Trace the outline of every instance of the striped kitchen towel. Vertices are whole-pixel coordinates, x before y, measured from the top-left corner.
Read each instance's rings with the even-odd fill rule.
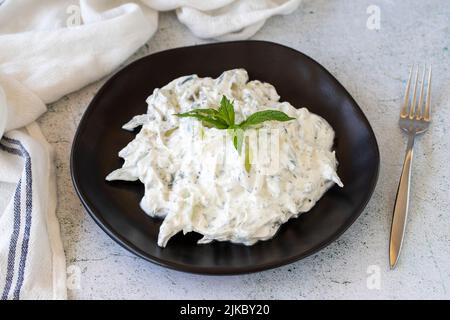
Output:
[[[55,215],[55,178],[51,156],[51,151],[36,124],[32,124],[21,130],[14,130],[7,133],[0,141],[0,175],[3,182],[0,186],[0,192],[6,206],[0,218],[0,251],[2,255],[0,262],[0,290],[1,299],[41,299],[66,298],[65,256],[60,238],[59,225]]]

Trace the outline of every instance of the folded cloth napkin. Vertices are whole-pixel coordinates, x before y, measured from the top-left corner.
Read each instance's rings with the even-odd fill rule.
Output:
[[[41,133],[35,120],[46,111],[46,105],[111,73],[133,53],[150,39],[157,29],[158,11],[175,10],[179,20],[197,36],[203,38],[230,39],[243,39],[251,36],[260,29],[266,20],[273,15],[290,13],[297,8],[301,0],[144,0],[138,1],[112,0],[0,0],[0,268],[0,295],[2,299],[66,299],[66,281],[65,258],[55,211],[56,205],[55,175],[51,148]]]

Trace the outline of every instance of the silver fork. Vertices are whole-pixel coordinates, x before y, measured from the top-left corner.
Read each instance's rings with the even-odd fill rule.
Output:
[[[389,252],[389,260],[391,269],[394,269],[398,261],[403,241],[408,212],[413,151],[415,137],[428,129],[431,119],[431,65],[429,68],[427,79],[425,78],[426,72],[426,67],[424,66],[421,78],[420,90],[418,102],[416,98],[419,82],[419,66],[415,69],[413,65],[410,71],[409,78],[406,86],[405,99],[400,114],[399,127],[408,134],[408,140],[406,154],[400,179],[395,204],[393,215],[391,230]],[[415,79],[413,92],[410,99],[410,90],[413,74]],[[427,82],[426,92],[424,92],[425,82]],[[426,99],[424,104],[425,94]]]

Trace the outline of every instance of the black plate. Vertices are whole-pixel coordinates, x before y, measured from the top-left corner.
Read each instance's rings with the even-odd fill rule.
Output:
[[[112,77],[99,91],[87,109],[79,125],[73,144],[71,158],[72,179],[79,197],[90,215],[107,234],[130,251],[147,260],[171,268],[194,273],[215,274],[232,274],[254,272],[287,264],[308,256],[334,241],[351,225],[360,214],[370,198],[376,184],[379,166],[379,152],[375,136],[366,118],[352,97],[334,77],[318,63],[298,51],[274,43],[258,41],[240,41],[179,48],[153,54],[132,63]],[[134,116],[146,112],[146,99],[154,89],[161,87],[177,77],[195,73],[201,76],[217,77],[224,71],[233,68],[246,68],[251,79],[257,79],[273,84],[283,100],[297,107],[305,107],[326,119],[336,131],[335,149],[339,163],[338,173],[345,185],[342,189],[336,186],[330,189],[311,211],[283,225],[272,240],[261,242],[249,247],[222,242],[217,242],[205,245],[196,245],[199,235],[191,233],[185,236],[179,234],[170,240],[167,247],[163,249],[157,246],[157,238],[161,221],[148,217],[138,206],[143,193],[143,186],[138,182],[105,182],[105,176],[122,165],[122,160],[118,158],[118,152],[134,138],[135,134],[121,129],[122,125]]]

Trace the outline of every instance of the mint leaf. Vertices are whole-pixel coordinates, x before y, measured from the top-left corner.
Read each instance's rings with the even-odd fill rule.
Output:
[[[220,106],[218,110],[218,111],[223,118],[223,120],[225,120],[229,126],[233,126],[235,121],[235,115],[234,106],[232,102],[230,102],[224,94],[223,96],[220,103]]]
[[[275,110],[263,110],[265,111],[260,111],[255,113],[251,115],[244,121],[239,124],[239,126],[243,129],[247,128],[250,126],[259,124],[266,121],[289,121],[295,119],[295,118],[290,117],[286,114],[283,112]]]
[[[179,114],[175,114],[176,116],[181,117],[192,117],[202,121],[203,125],[207,126],[208,127],[214,127],[218,129],[226,129],[229,127],[228,126],[222,119],[212,116],[205,115],[198,112],[196,112],[190,111],[190,112]]]
[[[241,154],[242,146],[244,137],[244,133],[242,129],[240,128],[234,128],[236,129],[231,129],[231,136],[235,149],[239,152],[237,153]]]
[[[212,109],[195,109],[188,111],[188,112],[176,114],[177,116],[182,117],[195,117],[195,115],[209,116],[216,119],[219,118],[219,114],[218,110]]]
[[[214,127],[218,129],[226,129],[228,128],[228,124],[222,119],[218,116],[219,112],[217,110],[213,109],[193,109],[193,110],[183,113],[175,114],[176,116],[181,117],[192,117],[202,121],[203,124],[208,127]]]

